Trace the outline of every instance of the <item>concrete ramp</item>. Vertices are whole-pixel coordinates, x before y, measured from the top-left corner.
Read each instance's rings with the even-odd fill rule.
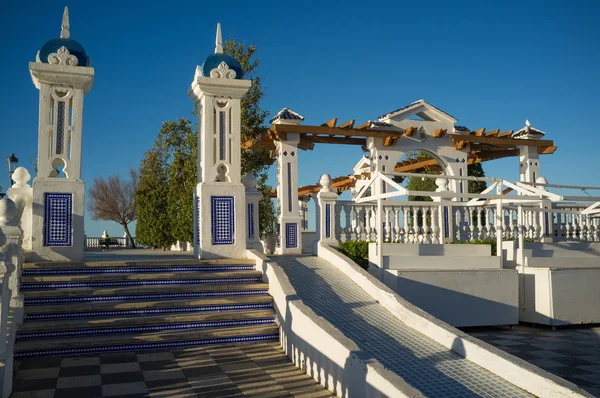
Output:
[[[270,259],[282,267],[301,300],[317,314],[329,322],[347,337],[354,341],[365,354],[378,361],[386,368],[398,375],[424,396],[433,397],[519,397],[532,395],[459,355],[453,351],[409,327],[375,300],[347,276],[340,272],[330,263],[318,257],[310,256],[281,256]],[[462,347],[453,347],[460,351]]]

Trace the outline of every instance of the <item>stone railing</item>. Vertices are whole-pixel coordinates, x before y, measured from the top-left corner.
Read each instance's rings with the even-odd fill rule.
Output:
[[[562,241],[584,241],[595,242],[600,241],[600,218],[594,218],[579,213],[586,205],[569,205],[557,204],[555,208],[522,207],[523,224],[519,225],[519,211],[517,207],[502,207],[501,230],[497,226],[495,221],[497,212],[497,207],[468,206],[465,202],[446,202],[442,203],[430,202],[386,201],[383,207],[382,226],[384,242],[433,244],[454,241],[472,241],[490,238],[495,240],[500,232],[504,241],[517,239],[521,230],[525,239],[539,241],[543,240]],[[350,201],[336,201],[334,211],[335,239],[339,242],[360,240],[377,241],[377,204],[360,204]]]
[[[101,249],[106,247],[105,240],[106,242],[106,238],[100,237],[87,237],[86,235],[85,242],[85,249],[93,249],[97,248]],[[129,241],[124,237],[109,237],[110,241],[109,248],[129,248]],[[135,243],[135,238],[133,238],[133,239]]]

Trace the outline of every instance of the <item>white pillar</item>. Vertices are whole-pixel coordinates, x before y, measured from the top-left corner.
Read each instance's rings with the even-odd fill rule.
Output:
[[[84,96],[91,90],[94,79],[94,70],[90,65],[89,59],[80,45],[69,44],[75,40],[62,41],[63,45],[57,49],[54,39],[47,42],[39,51],[35,61],[28,64],[34,86],[39,90],[38,165],[37,175],[32,184],[33,190],[32,249],[41,258],[53,261],[83,261],[84,241],[84,183],[81,179],[83,116],[83,106]],[[61,39],[70,39],[68,13],[65,7]]]
[[[298,200],[299,211],[301,222],[301,230],[303,231],[307,231],[308,229],[308,204],[310,199],[310,195],[302,195]]]
[[[244,258],[246,254],[246,226],[245,217],[246,211],[245,188],[241,181],[241,150],[240,146],[241,128],[241,99],[253,83],[249,80],[243,80],[243,71],[238,61],[223,52],[219,24],[217,30],[217,42],[215,53],[208,56],[203,65],[197,67],[188,95],[197,105],[199,130],[198,137],[198,184],[195,191],[194,200],[196,208],[194,215],[194,253],[197,258],[205,259],[218,258]]]
[[[18,220],[18,225],[21,229],[23,234],[21,246],[24,251],[28,252],[32,252],[32,211],[33,189],[28,183],[31,177],[29,172],[23,167],[18,167],[14,172],[12,178],[14,182],[15,182],[11,188],[7,190],[7,196],[14,201],[17,208]]]
[[[520,181],[522,182],[535,183],[538,177],[540,177],[540,164],[539,155],[537,152],[537,147],[529,146],[518,146],[520,153],[519,159],[520,165]]]
[[[260,220],[259,203],[262,197],[262,193],[256,189],[257,181],[255,175],[248,175],[242,180],[245,186],[246,210],[245,214],[246,226],[246,244],[248,249],[254,249],[263,252],[263,247],[260,240],[260,231],[259,224]]]
[[[338,243],[335,238],[335,207],[338,196],[336,193],[329,188],[331,183],[331,177],[327,174],[323,174],[320,179],[319,183],[322,187],[316,197],[315,206],[316,204],[316,239],[313,245],[313,253],[316,254],[316,248],[321,243],[332,245],[337,245]]]

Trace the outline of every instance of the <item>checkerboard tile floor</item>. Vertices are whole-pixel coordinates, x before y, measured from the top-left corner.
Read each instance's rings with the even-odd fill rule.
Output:
[[[555,374],[581,387],[593,395],[600,397],[600,327],[588,326],[566,327],[555,330],[545,327],[535,327],[519,325],[512,328],[469,328],[464,331],[486,342],[506,351],[547,371]]]
[[[530,396],[529,394],[410,328],[389,312],[349,278],[337,270],[334,266],[320,258],[312,256],[274,256],[270,258],[279,264],[284,270],[301,299],[318,315],[323,317],[356,343],[361,350],[377,360],[388,369],[396,373],[427,397],[513,397]]]
[[[165,351],[127,352],[79,356],[28,358],[15,361],[14,391],[11,398],[114,397],[244,397],[248,396],[265,397],[332,397],[331,393],[323,388],[292,364],[279,347],[279,342],[261,342],[263,343],[221,345]]]

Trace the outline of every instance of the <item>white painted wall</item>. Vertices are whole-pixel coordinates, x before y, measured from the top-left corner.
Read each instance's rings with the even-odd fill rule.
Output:
[[[455,327],[476,326],[482,326],[513,325],[519,323],[518,302],[518,273],[514,270],[502,270],[497,268],[488,270],[418,271],[381,269],[371,266],[369,272],[404,299],[441,320]]]

